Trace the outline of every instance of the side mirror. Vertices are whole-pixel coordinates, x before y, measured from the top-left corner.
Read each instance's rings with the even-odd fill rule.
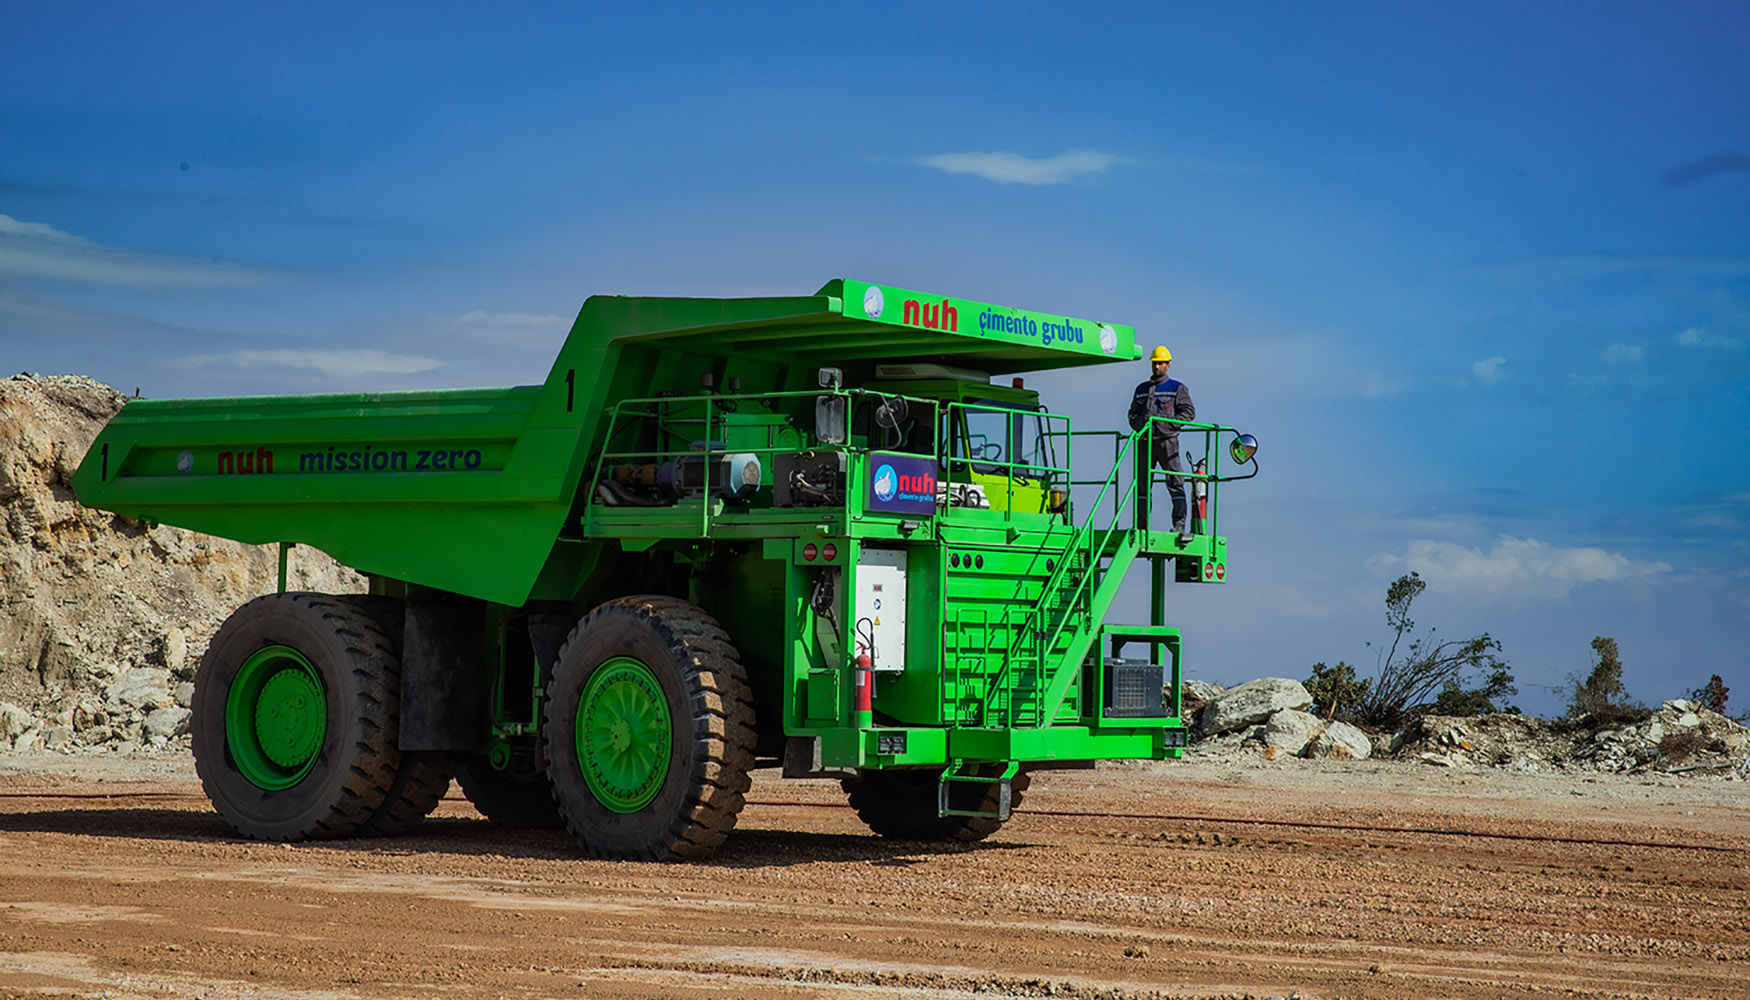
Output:
[[[848,397],[835,395],[817,396],[815,411],[815,426],[814,435],[822,444],[841,445],[848,440]]]
[[[1236,464],[1242,465],[1251,460],[1258,448],[1258,440],[1251,434],[1239,434],[1230,444],[1229,452],[1230,456]]]

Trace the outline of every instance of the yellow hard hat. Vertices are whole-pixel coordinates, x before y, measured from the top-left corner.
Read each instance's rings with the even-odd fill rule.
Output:
[[[1156,346],[1150,356],[1150,363],[1164,361],[1169,362],[1173,359],[1171,353],[1165,346]]]

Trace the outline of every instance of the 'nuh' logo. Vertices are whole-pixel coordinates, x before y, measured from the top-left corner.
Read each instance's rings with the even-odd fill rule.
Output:
[[[253,451],[219,452],[217,458],[217,470],[219,474],[256,474],[273,472],[273,452],[265,447],[259,447]]]
[[[957,332],[958,310],[945,299],[939,303],[921,303],[916,300],[905,300],[903,308],[903,322],[908,325],[919,326],[930,329],[942,329],[952,332]]]

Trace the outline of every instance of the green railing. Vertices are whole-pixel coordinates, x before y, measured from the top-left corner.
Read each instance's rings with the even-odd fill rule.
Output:
[[[1185,479],[1188,505],[1194,505],[1196,484],[1206,487],[1207,513],[1198,533],[1216,535],[1221,462],[1220,441],[1222,433],[1238,433],[1234,428],[1158,417],[1133,432],[1070,432],[1069,438],[1082,437],[1108,438],[1113,444],[1112,464],[1102,480],[1065,479],[1069,488],[1098,486],[1088,508],[1091,513],[1061,552],[1036,604],[1027,610],[1003,666],[986,691],[983,706],[988,719],[1000,695],[1007,693],[1011,707],[1016,667],[1038,673],[1038,695],[1025,721],[1010,712],[1007,724],[1047,725],[1056,714],[1061,697],[1053,697],[1069,687],[1058,679],[1064,671],[1076,669],[1085,658],[1102,619],[1135,556],[1141,552],[1144,533],[1150,530],[1147,491],[1152,491],[1156,474]],[[1150,449],[1155,420],[1178,425],[1181,433],[1200,432],[1207,466],[1205,472],[1154,470]],[[1053,682],[1045,683],[1047,658],[1079,616],[1081,625],[1071,634],[1062,658],[1049,672]],[[1099,516],[1108,495],[1112,501],[1108,518]],[[1123,524],[1126,511],[1135,511],[1129,526]],[[1127,465],[1136,471],[1124,486]]]
[[[595,493],[616,465],[653,465],[697,457],[709,469],[714,460],[732,454],[754,454],[762,461],[762,487],[771,486],[772,456],[808,448],[820,451],[850,451],[843,445],[825,445],[791,421],[732,424],[730,415],[742,412],[742,407],[758,408],[760,417],[781,417],[780,401],[805,399],[811,402],[824,395],[853,396],[853,391],[823,389],[806,391],[720,394],[626,399],[616,403],[609,409],[603,448],[597,454],[587,486],[592,496],[585,512],[585,534],[599,533],[600,511],[616,509],[638,509],[638,504],[615,505],[605,502]],[[655,447],[615,450],[615,442],[630,431],[635,433],[640,427],[671,438],[684,438],[679,428],[697,428],[704,448]],[[722,499],[713,497],[707,487],[699,497],[672,497],[673,502],[648,505],[674,508],[696,503],[699,516],[698,537],[709,536],[713,519],[724,511]],[[759,445],[728,444],[729,430],[740,432],[764,430],[766,441]],[[788,433],[795,440],[777,441],[778,435]],[[690,409],[694,412],[675,416],[675,409]]]

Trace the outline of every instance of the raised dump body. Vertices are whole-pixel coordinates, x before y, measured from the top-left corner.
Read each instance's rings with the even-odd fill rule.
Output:
[[[431,808],[454,772],[479,809],[500,823],[567,825],[585,848],[601,856],[658,858],[707,854],[729,831],[756,763],[782,763],[786,776],[838,775],[869,826],[895,837],[976,839],[1006,820],[1031,768],[1177,755],[1186,733],[1178,712],[1179,634],[1164,623],[1165,566],[1182,581],[1221,582],[1227,569],[1215,504],[1228,428],[1190,423],[1181,433],[1211,464],[1194,477],[1207,494],[1187,535],[1149,530],[1147,433],[1075,430],[1027,388],[992,376],[1141,358],[1131,328],[856,282],[833,281],[812,296],[734,300],[591,297],[542,385],[501,389],[131,402],[98,437],[74,479],[85,504],[248,542],[314,546],[370,576],[370,596],[272,595],[243,606],[215,636],[196,682],[195,747],[202,779],[219,810],[245,834],[279,839],[406,830]],[[1128,567],[1140,557],[1153,565],[1154,622],[1120,629],[1102,622]],[[1071,455],[1099,457],[1097,476],[1073,478]],[[1126,642],[1152,651],[1145,661],[1117,659]]]

